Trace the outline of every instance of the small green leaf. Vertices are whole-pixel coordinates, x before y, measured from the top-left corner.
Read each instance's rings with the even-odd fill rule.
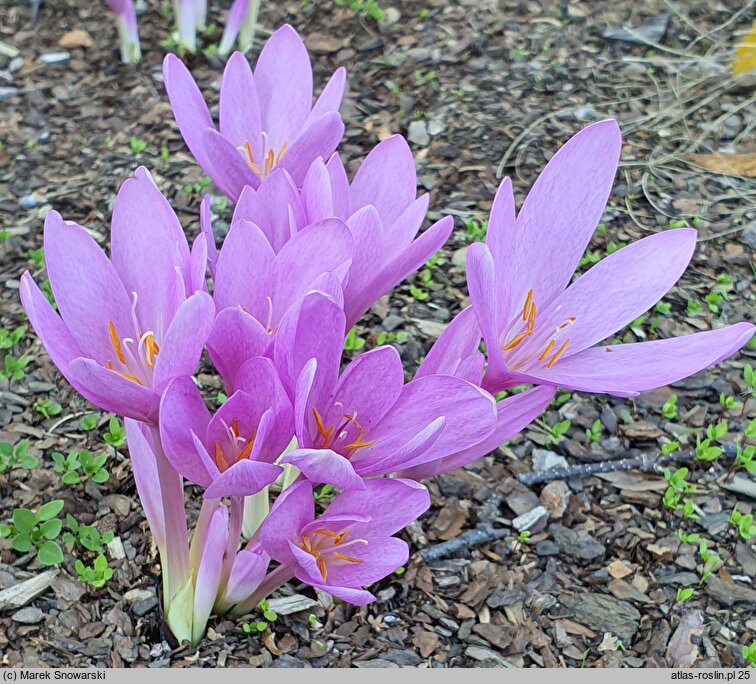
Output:
[[[102,468],[93,475],[91,479],[95,482],[99,484],[103,484],[105,482],[109,479],[109,473]]]
[[[17,534],[13,539],[12,544],[12,548],[18,552],[22,553],[26,553],[30,551],[33,547],[33,545],[29,533],[25,532]]]
[[[53,500],[40,507],[36,516],[39,521],[44,521],[49,520],[57,516],[63,508],[65,502],[61,500]]]
[[[18,532],[29,532],[37,525],[37,518],[31,510],[20,508],[13,511],[12,516],[13,524]]]
[[[49,540],[55,539],[60,534],[62,527],[62,521],[58,519],[54,519],[44,522],[40,527],[40,531],[45,538]]]
[[[64,561],[63,553],[60,547],[56,542],[50,541],[45,541],[39,548],[37,557],[39,562],[43,565],[50,566],[58,565]]]

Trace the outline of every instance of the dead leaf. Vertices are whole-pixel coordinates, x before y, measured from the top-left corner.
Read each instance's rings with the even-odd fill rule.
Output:
[[[90,48],[93,44],[93,40],[86,30],[77,29],[66,32],[59,40],[58,45],[62,48],[66,49],[81,48]]]
[[[616,472],[614,473],[600,473],[595,476],[609,482],[618,489],[637,492],[650,491],[665,491],[668,485],[664,479],[658,476],[629,472]]]
[[[743,41],[736,50],[733,62],[733,77],[745,74],[756,69],[756,21],[754,21],[750,31]]]
[[[428,658],[437,648],[439,641],[439,635],[434,632],[423,630],[413,636],[412,643],[418,650],[422,658]]]
[[[698,640],[702,634],[703,617],[701,611],[695,611],[686,614],[680,622],[669,642],[666,654],[667,666],[671,668],[692,667],[699,654]]]
[[[686,156],[689,160],[713,172],[731,176],[736,176],[752,178],[756,176],[756,153],[742,153],[728,154],[717,152],[709,154],[693,154]]]
[[[282,652],[278,648],[275,642],[275,633],[270,631],[266,631],[263,636],[263,641],[266,647],[272,655],[276,656],[280,656]]]
[[[616,637],[607,631],[598,647],[598,651],[604,652],[617,651]]]

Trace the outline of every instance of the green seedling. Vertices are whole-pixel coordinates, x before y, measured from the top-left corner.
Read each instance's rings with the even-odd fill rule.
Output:
[[[117,417],[113,417],[109,420],[108,431],[103,436],[104,441],[115,449],[122,447],[125,444],[126,436],[125,428],[121,424]]]
[[[132,152],[136,155],[140,154],[146,150],[147,144],[145,141],[138,138],[133,135],[129,140],[129,146]]]
[[[702,539],[699,544],[699,555],[702,561],[702,570],[700,584],[704,584],[706,580],[713,575],[715,569],[721,561],[721,559],[717,554],[711,553],[708,550],[706,541]]]
[[[44,251],[42,247],[29,251],[28,256],[32,261],[36,269],[43,269],[45,261],[44,256]]]
[[[57,517],[64,505],[63,500],[54,500],[40,506],[36,513],[28,509],[20,508],[12,512],[12,525],[0,525],[0,537],[10,537],[12,541],[11,545],[14,550],[24,554],[36,549],[38,563],[47,566],[58,565],[63,562],[63,553],[58,543],[54,541],[59,535],[63,524]]]
[[[330,501],[334,497],[336,493],[333,486],[329,484],[323,484],[319,490],[314,491],[314,497],[315,501]]]
[[[345,340],[344,347],[344,351],[358,351],[365,346],[365,340],[357,336],[357,327],[353,326],[350,330]]]
[[[662,407],[662,415],[669,420],[673,420],[677,417],[677,413],[678,409],[677,402],[678,398],[677,395],[671,395],[665,402]]]
[[[756,641],[754,641],[749,645],[744,645],[742,648],[742,655],[749,667],[756,667]]]
[[[20,326],[9,332],[3,329],[0,332],[0,349],[9,349],[16,345],[24,336],[27,330],[26,326]]]
[[[700,534],[696,533],[692,533],[687,535],[680,530],[678,530],[678,537],[682,543],[689,544],[697,544],[700,539]]]
[[[18,468],[26,470],[33,470],[38,464],[38,459],[27,453],[31,442],[27,439],[23,439],[14,445],[6,442],[0,443],[0,473],[10,470]]]
[[[664,477],[668,484],[668,486],[663,497],[663,503],[665,507],[671,510],[679,510],[685,506],[682,503],[683,496],[687,494],[695,491],[695,487],[688,483],[687,479],[689,472],[688,468],[683,467],[678,469],[673,473],[669,470],[664,470]]]
[[[376,346],[381,346],[395,342],[400,343],[405,342],[408,338],[408,333],[401,331],[395,333],[391,332],[381,331],[376,338]]]
[[[678,450],[680,445],[677,441],[671,441],[666,443],[661,447],[661,451],[662,455],[669,455],[673,453]]]
[[[44,399],[34,404],[34,409],[47,419],[60,414],[62,411],[62,406],[59,404],[48,399]]]
[[[705,462],[712,462],[718,459],[722,453],[722,449],[719,447],[711,445],[711,439],[706,439],[702,441],[698,435],[697,437],[696,452],[696,459]]]
[[[590,443],[591,442],[599,442],[601,439],[602,425],[600,419],[595,420],[590,429],[586,429],[585,433]]]
[[[738,446],[736,452],[734,464],[734,470],[742,469],[749,473],[756,473],[756,461],[754,457],[756,453],[756,447],[751,445],[743,448]]]
[[[4,368],[0,370],[0,378],[11,381],[18,381],[22,380],[25,374],[25,369],[29,363],[29,359],[25,357],[17,359],[10,354],[5,356],[4,363]]]
[[[471,218],[466,221],[466,238],[468,242],[484,241],[486,237],[488,225],[487,218],[482,221],[472,218]]]
[[[694,504],[692,500],[686,499],[683,504],[683,514],[686,519],[696,520],[701,517],[695,513]]]
[[[737,402],[733,396],[720,393],[719,398],[719,403],[723,410],[739,410],[743,405]]]
[[[66,523],[69,531],[63,534],[62,540],[64,543],[77,544],[89,551],[100,554],[104,553],[105,549],[104,547],[114,539],[114,532],[108,532],[101,534],[95,527],[87,525],[79,525],[71,515],[67,513],[66,518]]]
[[[80,423],[82,430],[86,432],[90,432],[96,429],[98,420],[98,416],[95,414],[82,417]]]
[[[567,419],[563,420],[550,427],[550,432],[548,436],[548,440],[550,444],[556,444],[560,443],[571,426],[571,421]]]
[[[597,263],[601,260],[601,255],[596,251],[587,251],[581,259],[579,263],[578,268],[583,268],[587,266],[593,265]]]
[[[113,571],[109,566],[107,558],[101,554],[96,557],[92,566],[87,566],[78,558],[74,565],[79,581],[90,585],[98,589],[103,587],[113,576]]]
[[[108,457],[106,453],[95,456],[88,450],[71,451],[67,456],[55,451],[51,456],[54,462],[53,471],[60,475],[63,482],[68,485],[75,485],[80,483],[82,479],[82,474],[98,484],[104,484],[109,478],[109,473],[104,467]]]
[[[670,315],[672,307],[671,303],[660,301],[655,305],[655,311],[662,315],[666,316]]]
[[[703,311],[701,304],[697,301],[693,299],[689,299],[686,306],[688,314],[692,314],[699,313]]]
[[[411,285],[409,289],[412,297],[418,301],[425,301],[429,298],[429,294],[420,288],[413,285]]]
[[[742,514],[735,508],[732,512],[730,518],[730,522],[738,531],[741,538],[747,543],[756,535],[756,525],[753,524],[753,514]]]
[[[676,602],[683,603],[693,597],[694,589],[689,587],[677,589]]]

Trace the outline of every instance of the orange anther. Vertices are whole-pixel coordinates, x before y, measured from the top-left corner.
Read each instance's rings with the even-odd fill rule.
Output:
[[[364,560],[348,556],[338,553],[333,553],[334,557],[351,563],[362,563],[363,561]]]
[[[136,377],[130,374],[118,371],[114,369],[112,361],[108,361],[107,368],[118,375],[126,379],[139,385],[142,385],[142,382]]]
[[[566,349],[570,342],[570,339],[568,338],[557,351],[547,364],[547,368],[551,368],[559,359],[562,355]]]
[[[221,448],[220,444],[216,443],[214,448],[213,459],[220,472],[224,472],[228,469],[229,465],[222,448]]]
[[[320,434],[323,439],[323,447],[327,449],[335,426],[332,425],[326,430],[324,422],[316,408],[311,408],[316,422],[318,434]]]
[[[545,349],[538,358],[538,361],[541,361],[545,359],[549,354],[553,348],[555,344],[555,342],[552,338]]]
[[[154,365],[154,358],[158,355],[160,350],[159,347],[155,341],[153,336],[154,335],[150,334],[146,337],[145,342],[147,350],[147,362],[151,369]]]
[[[126,360],[122,352],[121,346],[117,334],[115,326],[113,321],[109,321],[108,325],[111,342],[115,352],[121,364],[125,364]]]
[[[251,147],[248,141],[245,141],[244,146],[247,156],[247,161],[249,166],[255,173],[259,175],[261,171],[260,167],[255,163]]]
[[[522,319],[524,321],[528,319],[530,307],[533,301],[533,291],[534,290],[530,289],[527,294],[526,300],[523,308]]]
[[[338,540],[340,536],[339,534],[327,529],[314,530],[314,534],[318,534],[320,535],[329,537]]]
[[[241,450],[236,459],[237,462],[245,458],[248,458],[253,448],[254,444],[254,439],[250,439],[243,449]]]
[[[375,441],[362,441],[365,432],[365,428],[359,431],[359,432],[356,438],[350,443],[344,446],[344,450],[355,450],[373,445]]]
[[[287,143],[284,143],[280,151],[275,160],[275,163],[278,164],[284,156],[287,150]]]
[[[502,351],[508,351],[515,348],[521,344],[526,338],[532,334],[532,330],[525,330],[517,335],[508,343],[502,347]]]
[[[327,581],[327,569],[325,561],[321,556],[317,556],[317,566],[322,576],[323,581]]]
[[[533,301],[530,308],[529,312],[527,329],[529,333],[532,333],[534,329],[537,308],[535,302]]]

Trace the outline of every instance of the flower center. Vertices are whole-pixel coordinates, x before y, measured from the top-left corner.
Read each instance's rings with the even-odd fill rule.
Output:
[[[224,425],[226,432],[226,436],[225,445],[219,441],[215,443],[213,454],[213,460],[220,472],[224,472],[230,467],[241,460],[249,457],[253,448],[256,434],[256,430],[252,431],[248,439],[241,436],[238,424],[238,420],[234,419],[230,426]]]
[[[151,386],[155,359],[159,353],[160,349],[154,338],[153,331],[148,331],[141,335],[138,341],[131,338],[119,338],[114,322],[109,320],[108,326],[109,336],[117,361],[107,360],[107,368],[118,375],[139,385],[146,386]]]
[[[247,163],[254,173],[263,178],[267,177],[272,171],[276,165],[280,163],[287,150],[287,143],[283,144],[277,155],[272,148],[269,148],[265,154],[261,164],[259,164],[255,161],[250,143],[246,140],[243,147]]]
[[[536,324],[537,308],[531,288],[527,294],[521,314],[510,327],[505,336],[507,340],[501,347],[507,366],[512,369],[521,369],[526,366],[541,365],[544,361],[547,369],[555,365],[565,352],[570,343],[570,337],[562,341],[558,340],[563,334],[576,320],[575,316],[570,316],[552,331],[542,329],[536,332]],[[533,358],[537,351],[537,357]]]
[[[332,565],[337,561],[349,563],[362,563],[364,560],[342,553],[347,548],[355,544],[368,544],[367,540],[358,538],[347,542],[349,530],[338,533],[326,529],[314,530],[311,534],[301,535],[301,546],[304,550],[315,558],[317,566],[324,581],[327,581],[328,571],[328,564]]]
[[[356,421],[356,414],[342,414],[343,421],[337,430],[334,423],[326,427],[325,422],[316,408],[311,408],[315,420],[317,433],[315,441],[320,438],[320,448],[331,449],[350,459],[361,449],[373,445],[375,441],[365,441],[364,438],[366,430]]]

